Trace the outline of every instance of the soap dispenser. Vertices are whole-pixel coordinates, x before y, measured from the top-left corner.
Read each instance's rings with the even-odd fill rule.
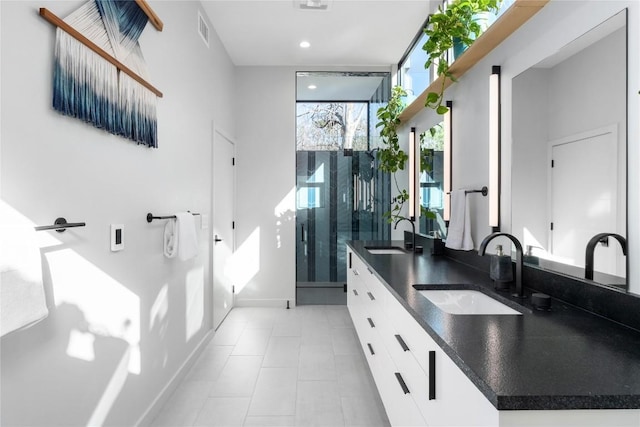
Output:
[[[532,250],[532,245],[527,245],[526,247],[526,251],[523,257],[523,262],[526,263],[534,265],[539,265],[539,257],[533,255]]]
[[[509,284],[513,279],[513,270],[511,257],[503,253],[502,245],[497,245],[495,254],[491,256],[490,265],[490,276],[495,282],[495,286],[497,290],[509,290]]]

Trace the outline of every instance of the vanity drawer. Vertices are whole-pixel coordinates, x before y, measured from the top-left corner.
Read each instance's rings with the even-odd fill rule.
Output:
[[[375,355],[367,354],[373,376],[381,398],[384,403],[386,413],[392,426],[423,426],[427,425],[423,416],[415,401],[412,390],[412,386],[407,371],[398,369],[392,359],[389,355],[384,345],[379,345],[378,348],[374,347]]]
[[[429,352],[440,348],[435,342],[400,303],[394,296],[390,295],[386,302],[386,310],[395,330],[402,336],[402,338],[410,349],[414,357],[425,373],[429,373]]]

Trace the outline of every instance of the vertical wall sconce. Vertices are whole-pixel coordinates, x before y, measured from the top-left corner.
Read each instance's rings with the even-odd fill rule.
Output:
[[[446,106],[449,110],[444,114],[443,121],[444,140],[443,155],[443,181],[444,201],[443,218],[447,226],[448,226],[450,218],[450,211],[451,207],[450,200],[450,195],[452,187],[451,183],[452,169],[452,101],[446,101]]]
[[[500,80],[501,66],[492,66],[492,72],[490,78],[489,125],[489,224],[493,231],[499,231],[500,227],[500,154],[501,134],[500,129],[501,125],[500,90]]]
[[[414,221],[416,217],[416,182],[419,178],[417,173],[416,162],[420,159],[417,153],[416,140],[416,128],[411,126],[409,136],[409,217]]]

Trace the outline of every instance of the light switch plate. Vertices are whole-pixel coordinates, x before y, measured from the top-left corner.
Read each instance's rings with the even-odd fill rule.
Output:
[[[120,251],[124,249],[124,241],[123,237],[124,225],[122,224],[111,224],[111,251],[115,252]]]

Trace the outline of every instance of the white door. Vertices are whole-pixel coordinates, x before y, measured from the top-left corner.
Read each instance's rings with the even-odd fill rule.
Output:
[[[596,234],[603,232],[617,232],[616,224],[617,186],[617,152],[616,148],[617,142],[615,132],[606,132],[572,139],[568,138],[561,142],[551,146],[553,165],[551,169],[550,191],[551,197],[551,221],[553,225],[551,233],[551,251],[555,258],[573,265],[583,267],[585,260],[585,250],[587,242]],[[611,241],[609,247],[597,245],[595,260],[596,270],[611,274],[616,274],[616,251],[621,252],[617,242]]]
[[[233,284],[229,276],[229,267],[234,250],[234,233],[233,220],[235,186],[234,171],[234,143],[214,127],[213,155],[212,168],[213,168],[212,203],[213,226],[212,231],[213,248],[212,252],[213,260],[213,326],[216,330],[233,306]]]

